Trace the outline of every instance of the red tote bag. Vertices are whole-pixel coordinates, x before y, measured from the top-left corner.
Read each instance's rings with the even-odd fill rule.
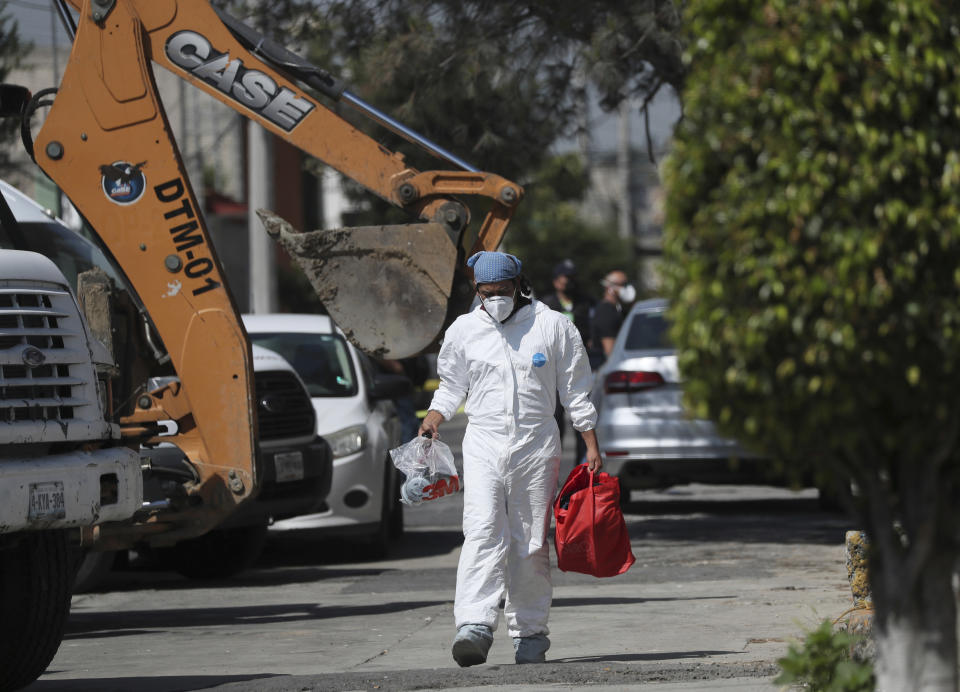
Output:
[[[559,569],[588,574],[598,577],[612,577],[626,572],[635,561],[619,501],[620,494],[619,479],[602,472],[595,474],[582,464],[575,467],[568,477],[554,503],[555,528],[555,541]]]

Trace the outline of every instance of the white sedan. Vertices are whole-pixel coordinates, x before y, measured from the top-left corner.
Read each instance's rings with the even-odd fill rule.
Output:
[[[325,504],[319,513],[277,522],[274,529],[317,528],[330,535],[359,537],[372,558],[386,554],[391,539],[399,537],[403,531],[403,515],[399,497],[400,476],[389,459],[389,450],[400,445],[400,425],[392,400],[410,393],[410,383],[405,377],[379,373],[372,360],[348,342],[329,317],[322,315],[292,314],[256,314],[243,316],[244,324],[253,343],[278,352],[291,363],[305,383],[316,411],[317,431],[331,446],[334,458],[332,485]]]

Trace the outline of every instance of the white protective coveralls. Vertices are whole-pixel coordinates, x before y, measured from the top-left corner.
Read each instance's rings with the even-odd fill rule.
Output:
[[[464,463],[464,540],[458,570],[454,613],[457,629],[466,624],[483,624],[496,631],[499,603],[506,588],[505,614],[509,635],[516,638],[549,633],[547,623],[552,594],[547,536],[557,483],[561,450],[559,432],[554,416],[557,392],[577,431],[594,429],[597,413],[589,398],[592,377],[583,342],[572,321],[538,301],[518,309],[503,325],[479,307],[460,317],[447,329],[437,361],[440,384],[429,407],[450,420],[464,400],[468,422],[462,446]]]

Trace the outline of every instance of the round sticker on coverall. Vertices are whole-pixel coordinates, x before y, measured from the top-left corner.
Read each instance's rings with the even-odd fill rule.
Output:
[[[547,360],[546,356],[540,352],[536,352],[532,357],[532,363],[534,367],[541,367],[546,364]]]

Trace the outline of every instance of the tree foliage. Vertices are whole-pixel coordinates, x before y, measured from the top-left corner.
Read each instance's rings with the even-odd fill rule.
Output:
[[[612,227],[592,225],[583,220],[579,212],[578,203],[586,191],[588,183],[580,156],[569,154],[550,159],[534,174],[535,183],[528,186],[525,199],[505,239],[504,250],[522,258],[526,274],[539,296],[552,291],[552,271],[554,266],[564,259],[572,259],[577,267],[576,283],[587,297],[600,298],[600,280],[613,269],[623,267],[631,253],[628,243],[617,235]]]
[[[906,454],[941,467],[956,464],[956,434],[960,405],[953,382],[960,365],[960,85],[960,58],[956,51],[957,16],[935,2],[753,2],[701,0],[691,12],[691,29],[698,37],[686,100],[686,117],[678,132],[668,171],[667,274],[683,368],[699,412],[715,417],[731,432],[801,459],[826,458],[845,467],[897,475],[896,461]]]
[[[601,0],[587,5],[566,1],[526,0],[520,3],[485,0],[280,0],[270,3],[220,0],[223,4],[289,45],[298,43],[315,63],[344,78],[360,96],[480,168],[521,181],[543,163],[556,139],[575,131],[587,81],[599,86],[602,103],[612,108],[628,95],[644,97],[666,83],[679,88],[684,72],[678,38],[679,14],[674,2],[662,0]],[[381,130],[385,145],[409,153],[413,166],[423,165],[412,149]]]
[[[922,580],[933,575],[942,582],[942,567],[956,554],[960,405],[955,386],[960,364],[960,18],[954,5],[936,0],[698,0],[689,4],[687,19],[691,33],[685,111],[669,162],[666,241],[667,282],[681,367],[696,412],[716,419],[725,431],[801,466],[814,463],[860,489],[855,508],[876,549],[871,566],[881,630],[914,608],[925,611],[916,627],[936,627],[935,618],[953,613],[952,602],[932,608]]]

